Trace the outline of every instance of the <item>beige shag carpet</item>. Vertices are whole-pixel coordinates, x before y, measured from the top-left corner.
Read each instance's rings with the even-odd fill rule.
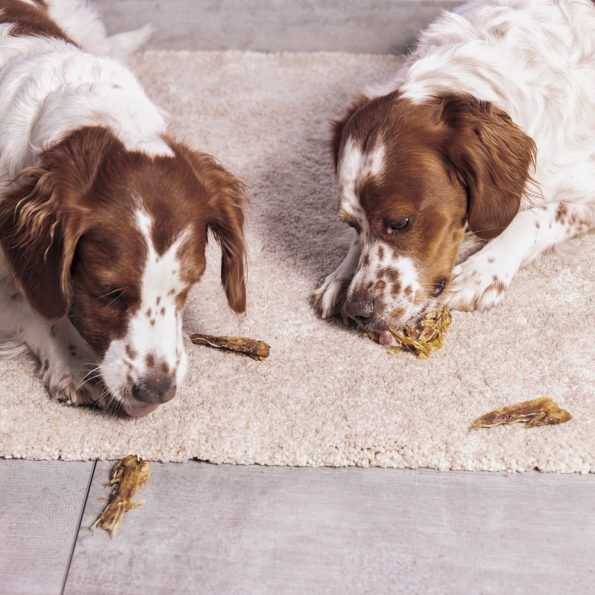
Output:
[[[247,183],[251,197],[247,234],[249,249],[249,312],[242,320],[228,312],[218,278],[219,254],[211,245],[208,271],[190,301],[186,315],[186,330],[222,334],[241,334],[266,340],[272,347],[270,360],[262,362],[189,345],[191,364],[185,385],[174,400],[145,419],[113,419],[93,410],[70,408],[50,401],[37,377],[33,359],[0,360],[0,456],[38,459],[116,458],[132,453],[160,461],[202,460],[242,464],[416,467],[469,470],[595,472],[594,325],[595,299],[594,234],[575,239],[518,274],[502,305],[487,313],[456,313],[444,348],[425,362],[408,355],[389,356],[382,348],[350,331],[319,319],[309,306],[309,296],[321,277],[339,264],[346,248],[335,210],[336,196],[327,146],[330,119],[339,116],[359,87],[391,75],[400,64],[397,57],[336,54],[287,54],[150,52],[136,56],[131,64],[153,98],[170,112],[173,131],[195,147],[211,152]],[[567,425],[529,429],[519,425],[469,432],[469,423],[488,410],[549,394],[575,416]]]

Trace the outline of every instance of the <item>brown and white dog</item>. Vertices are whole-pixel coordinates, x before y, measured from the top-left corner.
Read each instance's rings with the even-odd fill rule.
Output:
[[[487,309],[498,302],[517,271],[543,251],[593,226],[595,215],[595,4],[590,0],[475,0],[444,14],[422,34],[417,48],[393,81],[365,91],[334,129],[333,151],[340,192],[339,216],[355,230],[348,256],[315,293],[315,303],[325,318],[342,312],[368,331],[377,332],[382,345],[393,343],[388,327],[401,327],[440,301],[459,309]],[[467,230],[486,242],[483,248],[455,267],[460,244]]]
[[[162,115],[127,68],[109,56],[122,56],[143,42],[149,32],[145,29],[108,38],[96,14],[81,0],[0,0],[0,317],[0,340],[6,352],[17,352],[25,345],[39,358],[42,377],[52,397],[77,404],[91,402],[122,409],[131,416],[145,415],[173,397],[188,367],[182,332],[182,312],[190,287],[200,279],[205,267],[205,246],[209,229],[222,247],[222,281],[231,308],[239,313],[245,310],[243,211],[245,196],[242,184],[209,156],[192,150],[168,136]]]

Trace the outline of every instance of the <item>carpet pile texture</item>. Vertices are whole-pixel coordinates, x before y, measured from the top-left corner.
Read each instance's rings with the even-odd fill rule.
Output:
[[[336,194],[328,145],[330,119],[340,116],[360,87],[389,77],[401,64],[398,57],[342,54],[288,54],[149,52],[133,57],[132,66],[153,99],[170,113],[171,131],[195,147],[211,153],[246,182],[252,202],[248,210],[249,280],[248,314],[239,318],[228,311],[219,281],[219,252],[213,241],[209,246],[207,273],[190,298],[185,320],[187,332],[246,335],[269,342],[272,356],[263,363],[189,344],[190,373],[175,399],[144,419],[116,419],[89,409],[68,407],[50,401],[35,373],[35,363],[31,357],[0,361],[0,456],[39,459],[117,458],[132,453],[160,461],[200,460],[243,464],[414,467],[463,470],[595,472],[595,369],[593,340],[595,301],[594,234],[576,238],[519,273],[501,305],[487,313],[456,313],[444,347],[425,362],[405,354],[390,356],[381,347],[338,325],[318,319],[308,301],[321,277],[335,269],[347,249],[343,228],[336,215]],[[562,426],[528,429],[520,425],[468,432],[471,421],[489,410],[548,394],[575,416]]]

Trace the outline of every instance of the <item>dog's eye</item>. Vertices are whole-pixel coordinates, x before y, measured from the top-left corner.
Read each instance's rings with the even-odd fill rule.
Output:
[[[402,232],[408,229],[410,225],[410,218],[406,218],[401,220],[388,223],[387,226],[387,232],[390,233]]]

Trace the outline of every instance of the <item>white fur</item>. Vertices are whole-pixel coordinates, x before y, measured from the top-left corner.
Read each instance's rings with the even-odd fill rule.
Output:
[[[160,256],[152,243],[151,230],[154,223],[145,211],[137,211],[137,225],[144,238],[147,249],[147,256],[144,264],[141,285],[141,302],[139,308],[128,324],[126,335],[120,339],[112,341],[100,365],[103,379],[113,395],[119,395],[126,392],[126,388],[140,380],[151,371],[145,363],[149,354],[153,359],[157,368],[165,363],[170,371],[175,371],[176,383],[180,384],[185,374],[187,366],[187,356],[184,348],[182,328],[182,313],[176,307],[176,297],[186,286],[181,278],[182,267],[178,257],[178,250],[191,233],[189,228],[178,237]],[[135,354],[132,359],[127,354],[127,349]]]
[[[517,270],[548,248],[593,226],[595,218],[595,6],[591,0],[471,0],[453,12],[446,12],[421,34],[417,48],[393,79],[365,90],[365,95],[371,98],[385,95],[399,89],[402,96],[416,102],[422,102],[442,93],[467,93],[492,103],[509,114],[513,121],[535,141],[537,148],[536,169],[531,174],[537,183],[538,192],[523,197],[520,212],[507,229],[477,253],[455,268],[453,279],[444,299],[452,307],[484,309],[498,302]],[[339,166],[339,185],[351,212],[358,212],[356,164],[367,160],[347,145]],[[324,294],[338,294],[331,275],[315,295],[320,306],[335,302]],[[561,205],[569,212],[562,222],[556,214]],[[362,255],[368,250],[363,241]],[[323,308],[324,316],[332,312]]]
[[[148,36],[148,28],[108,37],[98,15],[84,0],[48,0],[49,14],[64,31],[84,49],[58,39],[33,36],[10,36],[12,24],[0,24],[0,192],[9,189],[16,175],[24,168],[38,163],[41,153],[60,141],[69,133],[85,126],[103,126],[109,128],[128,150],[141,151],[153,156],[174,154],[162,138],[167,128],[159,109],[148,99],[136,78],[125,66],[105,56],[122,57],[139,46]],[[26,345],[40,359],[42,376],[51,394],[58,399],[75,403],[98,399],[92,380],[97,373],[95,355],[67,319],[55,324],[46,321],[32,309],[14,285],[4,256],[0,252],[0,352],[14,355]],[[174,298],[165,289],[174,289],[164,271],[167,266],[170,273],[175,263],[178,243],[154,262],[155,255],[149,243],[149,258],[143,273],[143,304],[148,303],[158,291],[165,290],[166,317],[157,316],[154,330],[149,331],[142,320],[134,318],[127,337],[143,359],[150,351],[158,363],[166,362],[181,381],[186,367],[186,355],[182,346],[180,317],[176,312]],[[121,374],[114,358],[123,355],[114,344],[104,360],[111,386],[119,385]],[[133,378],[145,373],[140,360],[133,365]],[[153,275],[162,286],[150,285]]]
[[[85,0],[46,0],[48,7],[49,16],[54,20],[71,39],[91,53],[100,56],[108,56],[112,58],[123,58],[136,51],[147,41],[154,29],[150,24],[136,30],[118,34],[108,37],[105,27],[97,11]]]

